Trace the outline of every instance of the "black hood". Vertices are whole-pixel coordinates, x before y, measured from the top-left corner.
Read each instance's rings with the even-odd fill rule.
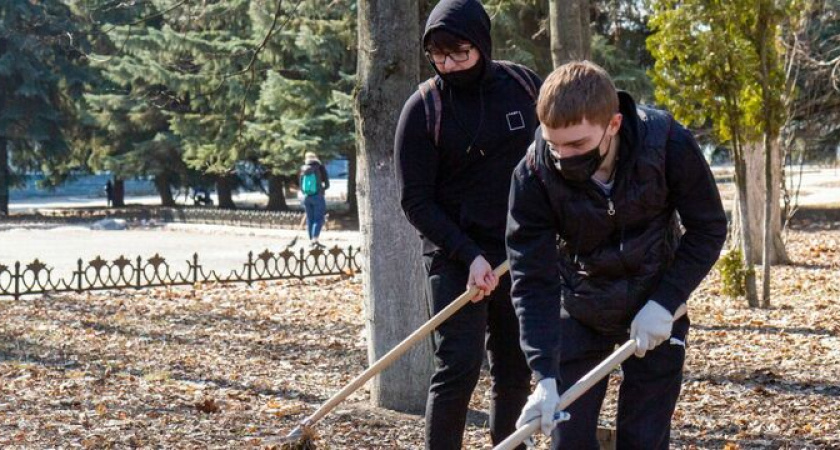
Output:
[[[442,0],[432,11],[427,21],[423,39],[423,47],[425,48],[427,40],[431,32],[437,30],[444,30],[469,41],[479,50],[485,67],[483,81],[492,75],[492,51],[491,24],[490,19],[482,4],[477,0]],[[437,74],[437,68],[432,66]]]

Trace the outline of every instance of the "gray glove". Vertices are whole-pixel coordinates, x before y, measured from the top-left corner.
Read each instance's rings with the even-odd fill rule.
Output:
[[[640,358],[644,357],[647,351],[652,350],[670,337],[673,324],[673,317],[669,311],[653,300],[649,300],[632,321],[630,332],[630,339],[636,340],[636,346],[635,355]]]

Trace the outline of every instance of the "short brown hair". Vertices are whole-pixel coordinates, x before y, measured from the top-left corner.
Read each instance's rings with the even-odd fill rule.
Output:
[[[573,61],[560,66],[551,73],[542,85],[537,103],[537,112],[539,120],[543,125],[553,129],[562,128],[580,123],[585,119],[589,122],[606,126],[614,115],[618,112],[618,95],[612,80],[608,73],[598,65],[588,61]]]

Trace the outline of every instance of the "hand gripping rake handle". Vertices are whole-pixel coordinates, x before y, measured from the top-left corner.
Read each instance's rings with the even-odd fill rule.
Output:
[[[564,410],[587,391],[605,377],[617,366],[633,355],[636,349],[636,341],[631,339],[626,342],[562,394],[556,411]],[[517,430],[492,450],[513,450],[537,431],[540,427],[540,421],[535,419]],[[674,316],[675,321],[686,314],[687,309],[685,303],[679,307]]]
[[[348,384],[321,406],[311,415],[301,422],[301,426],[308,427],[313,425],[323,417],[371,378],[389,366],[415,344],[429,335],[441,324],[454,314],[470,301],[478,292],[477,287],[471,287],[445,308],[412,333]],[[504,276],[510,268],[507,260],[494,269],[494,274],[498,277]]]

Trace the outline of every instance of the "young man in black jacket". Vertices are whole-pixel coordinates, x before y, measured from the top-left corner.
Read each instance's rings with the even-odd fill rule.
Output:
[[[680,391],[689,318],[674,318],[676,312],[711,269],[726,238],[726,220],[715,181],[691,133],[663,111],[637,106],[628,94],[616,90],[607,72],[590,62],[572,62],[557,69],[544,81],[536,108],[541,126],[527,155],[513,173],[506,238],[513,282],[512,296],[519,319],[522,347],[539,383],[519,418],[520,425],[539,416],[544,434],[552,433],[552,449],[598,449],[596,438],[597,419],[608,381],[601,381],[567,409],[571,419],[555,427],[551,418],[562,393],[628,338],[637,340],[637,354],[624,363],[617,418],[618,449],[668,449],[671,417]]]
[[[491,269],[505,260],[504,235],[511,173],[530,145],[536,125],[535,98],[541,81],[533,72],[520,66],[491,59],[490,19],[477,0],[442,0],[430,14],[422,44],[437,76],[421,85],[421,89],[409,98],[402,111],[395,139],[396,162],[402,206],[407,217],[422,237],[424,261],[427,272],[427,296],[433,313],[439,312],[470,286],[477,286],[481,293],[435,332],[435,372],[431,381],[426,414],[426,448],[437,450],[460,449],[470,397],[478,380],[486,344],[492,379],[490,423],[492,441],[499,442],[513,431],[518,413],[525,403],[530,387],[530,373],[518,343],[518,325],[509,296],[509,276],[496,278]]]

